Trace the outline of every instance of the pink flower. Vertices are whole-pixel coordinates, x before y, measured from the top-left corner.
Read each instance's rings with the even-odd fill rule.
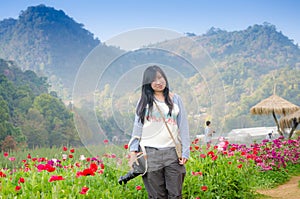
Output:
[[[11,162],[15,161],[15,157],[10,157],[8,158]]]
[[[111,158],[116,158],[116,154],[111,154]]]

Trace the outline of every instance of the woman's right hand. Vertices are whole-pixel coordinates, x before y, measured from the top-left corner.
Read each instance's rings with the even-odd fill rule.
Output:
[[[138,165],[137,157],[137,154],[139,153],[135,152],[130,152],[130,156],[129,161],[128,163],[131,169],[132,169],[132,166],[135,161]]]

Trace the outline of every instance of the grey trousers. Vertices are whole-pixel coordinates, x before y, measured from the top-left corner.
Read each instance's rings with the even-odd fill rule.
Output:
[[[186,171],[184,166],[180,165],[176,154],[175,147],[166,149],[159,149],[148,147],[146,147],[146,151],[148,159],[147,158],[148,168],[147,173],[143,177],[143,181],[146,189],[148,193],[148,199],[182,199],[182,187]]]

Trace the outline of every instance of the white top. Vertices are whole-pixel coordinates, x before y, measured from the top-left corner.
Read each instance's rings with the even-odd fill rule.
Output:
[[[149,118],[144,120],[143,131],[140,143],[140,145],[158,148],[174,147],[175,145],[166,126],[160,113],[155,104],[153,106],[152,114],[150,114]],[[172,134],[175,139],[178,137],[178,133],[177,116],[179,112],[179,108],[177,104],[174,104],[174,105],[171,116],[168,115],[169,109],[169,107],[163,102],[157,101],[156,99],[156,102],[164,116],[166,122]],[[148,108],[147,106],[146,115],[147,115]]]

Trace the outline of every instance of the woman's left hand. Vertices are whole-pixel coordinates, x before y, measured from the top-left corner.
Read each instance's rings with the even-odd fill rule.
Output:
[[[184,158],[180,158],[182,159],[179,159],[179,164],[182,165],[186,164],[188,160],[189,159]]]

